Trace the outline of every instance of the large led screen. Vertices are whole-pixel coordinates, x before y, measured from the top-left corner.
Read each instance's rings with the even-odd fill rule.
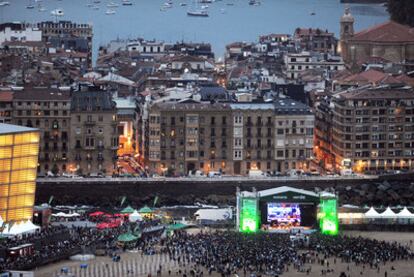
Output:
[[[267,219],[268,223],[274,222],[281,223],[295,223],[299,225],[300,225],[301,221],[301,212],[299,206],[299,204],[285,203],[267,203]]]

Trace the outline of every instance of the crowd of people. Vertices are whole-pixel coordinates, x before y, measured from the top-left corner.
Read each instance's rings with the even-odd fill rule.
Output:
[[[24,244],[33,244],[33,251],[30,255],[13,257],[0,257],[0,272],[4,269],[31,269],[47,263],[65,259],[72,255],[85,252],[85,249],[103,249],[107,255],[120,259],[119,252],[123,250],[117,242],[117,238],[121,234],[135,231],[139,229],[140,239],[132,244],[133,248],[140,250],[141,255],[166,254],[172,261],[176,261],[183,271],[178,272],[186,277],[189,267],[191,276],[203,276],[204,271],[209,274],[215,273],[224,276],[235,274],[246,276],[253,274],[257,276],[264,275],[277,276],[289,270],[295,270],[309,274],[313,264],[328,265],[322,272],[322,276],[331,271],[328,260],[332,258],[348,264],[378,269],[387,263],[402,260],[412,260],[414,255],[409,246],[359,237],[335,236],[328,236],[316,233],[310,235],[298,234],[275,234],[269,233],[247,234],[230,231],[199,232],[194,234],[181,230],[177,230],[170,236],[165,236],[165,229],[158,220],[137,224],[126,222],[119,227],[104,230],[88,227],[82,227],[52,226],[37,233],[25,235],[18,238],[10,238],[2,241],[0,247],[4,250]]]
[[[133,246],[140,249],[145,253],[153,253],[154,246],[158,241],[161,236],[162,229],[156,229],[156,232],[145,232],[145,230],[152,226],[158,225],[160,221],[155,221],[151,223],[143,223],[142,226],[125,222],[120,227],[101,230],[89,227],[71,227],[60,225],[42,229],[41,231],[16,237],[12,237],[2,240],[0,244],[0,271],[7,269],[21,270],[30,269],[52,262],[58,261],[79,253],[92,252],[93,249],[103,249],[106,254],[111,256],[120,251],[117,242],[118,235],[129,232],[134,229],[139,229],[142,233],[141,239]],[[20,246],[26,244],[33,244],[30,255],[8,255],[8,249]]]
[[[263,275],[277,276],[291,268],[298,271],[308,273],[312,270],[312,264],[318,263],[327,267],[320,273],[323,275],[332,272],[333,268],[329,266],[329,258],[339,259],[345,263],[360,265],[364,267],[378,268],[388,262],[393,262],[399,260],[413,260],[414,254],[409,247],[396,243],[392,243],[359,237],[335,236],[327,236],[316,233],[309,236],[303,236],[298,239],[292,239],[289,234],[245,234],[233,232],[221,232],[190,234],[183,232],[179,232],[163,242],[163,251],[169,255],[170,259],[175,260],[183,267],[190,268],[202,276],[203,269],[209,273],[216,272],[222,276],[228,276],[235,274],[246,276],[253,274],[258,276]]]

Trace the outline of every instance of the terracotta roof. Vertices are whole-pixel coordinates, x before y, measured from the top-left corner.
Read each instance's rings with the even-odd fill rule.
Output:
[[[13,100],[13,92],[9,91],[0,91],[0,102],[12,102]]]
[[[14,92],[14,100],[18,100],[47,101],[70,101],[70,94],[72,94],[68,91],[61,91],[56,89],[40,88],[26,88],[23,90]]]
[[[343,78],[338,80],[339,83],[346,84],[358,84],[360,85],[372,83],[379,83],[386,79],[389,81],[393,81],[390,79],[388,79],[388,75],[382,72],[372,69],[366,71],[349,76],[347,76]],[[394,78],[395,83],[401,83],[398,81]]]
[[[414,28],[391,21],[386,22],[361,31],[355,34],[349,41],[364,41],[387,42],[414,42]]]
[[[387,89],[368,89],[364,90],[359,90],[347,92],[343,94],[341,94],[341,98],[342,97],[349,100],[363,100],[368,99],[366,100],[387,99],[393,99],[397,100],[404,99],[414,99],[414,91],[412,90],[407,90]]]

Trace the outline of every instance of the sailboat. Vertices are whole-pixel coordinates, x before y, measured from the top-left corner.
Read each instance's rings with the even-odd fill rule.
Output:
[[[122,3],[122,5],[127,6],[132,5],[132,2],[128,0],[123,0]]]
[[[117,3],[111,2],[108,4],[107,3],[107,7],[110,8],[115,8],[119,6]]]
[[[25,7],[28,9],[34,9],[35,7],[32,2],[31,0],[30,0],[28,5]]]
[[[39,12],[43,12],[47,10],[46,8],[42,6],[40,2],[39,2],[38,6],[38,10]]]
[[[206,9],[202,9],[198,8],[198,2],[196,2],[196,5],[194,9],[190,9],[187,11],[187,15],[189,16],[202,17],[208,17],[208,11]]]

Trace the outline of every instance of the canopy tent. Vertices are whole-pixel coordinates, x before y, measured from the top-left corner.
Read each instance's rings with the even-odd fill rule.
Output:
[[[33,233],[40,229],[40,227],[35,225],[29,220],[26,220],[28,221],[15,223],[10,226],[10,224],[6,223],[2,232],[2,234],[6,235],[10,235],[15,236],[13,235],[18,235],[26,233]]]
[[[127,206],[127,207],[123,209],[120,213],[123,214],[131,214],[135,211],[131,206]]]
[[[92,217],[101,216],[105,214],[105,213],[101,211],[98,211],[94,212],[90,214],[88,215]]]
[[[141,215],[135,210],[132,214],[129,215],[129,221],[132,222],[142,221],[143,219]]]
[[[176,224],[172,224],[168,225],[167,229],[170,230],[178,230],[188,228],[189,226],[185,224],[181,223],[174,223]]]
[[[363,215],[367,218],[381,218],[380,214],[372,207]]]
[[[380,215],[381,218],[396,218],[396,214],[392,211],[390,207],[386,207],[388,208],[382,213]]]
[[[400,212],[395,215],[399,218],[405,218],[414,219],[414,214],[410,212],[407,208],[408,207],[404,207]]]
[[[61,212],[60,212],[56,214],[52,214],[52,216],[57,217],[78,217],[81,215],[77,213],[68,214]]]
[[[119,235],[117,239],[118,241],[123,242],[132,242],[137,240],[138,238],[139,237],[132,235],[134,234],[129,233],[126,233]]]
[[[146,206],[142,207],[139,211],[139,213],[145,214],[149,214],[153,213],[153,211],[150,207]]]

